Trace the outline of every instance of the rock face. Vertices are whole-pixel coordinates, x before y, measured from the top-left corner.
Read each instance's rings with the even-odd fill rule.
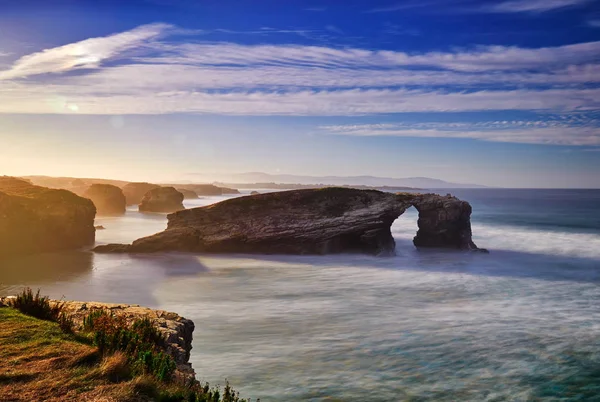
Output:
[[[451,248],[466,250],[479,250],[472,240],[472,235],[470,219],[472,209],[470,204],[455,197],[449,195],[445,196],[440,196],[432,194],[427,194],[416,197],[413,204],[419,213],[417,234],[412,241],[416,247]]]
[[[176,188],[176,190],[183,194],[185,200],[186,199],[198,199],[199,197],[197,193],[192,190],[180,188]]]
[[[471,239],[470,215],[471,209],[469,204],[454,197],[444,197],[434,194],[388,193],[372,190],[361,190],[345,188],[323,188],[269,193],[236,198],[208,206],[178,212],[170,215],[167,229],[160,233],[134,241],[132,245],[112,244],[96,247],[96,252],[138,252],[176,251],[222,253],[301,254],[319,254],[357,252],[378,255],[389,255],[394,253],[395,243],[390,230],[392,222],[410,206],[415,206],[420,212],[419,231],[413,243],[418,247],[435,247],[474,250],[478,249]]]
[[[80,197],[66,190],[59,190],[36,186],[26,181],[10,177],[0,177],[0,258],[17,255],[28,254],[67,249],[77,248],[94,243],[95,237],[94,221],[96,209],[93,203],[88,199]]]
[[[111,313],[124,316],[129,324],[136,319],[149,318],[164,338],[166,342],[166,348],[165,352],[171,355],[177,364],[177,374],[184,379],[190,379],[196,376],[189,360],[192,347],[193,332],[195,327],[193,322],[174,313],[161,310],[154,310],[136,305],[99,303],[95,302],[59,301],[51,301],[51,304],[61,303],[64,305],[63,310],[68,316],[74,320],[76,329],[83,329],[83,320],[92,312],[98,310],[104,310]],[[0,307],[10,305],[11,297],[0,297]]]
[[[179,211],[184,209],[183,202],[184,198],[183,194],[179,192],[173,187],[159,187],[150,190],[145,194],[139,206],[139,212],[172,212]]]
[[[136,183],[129,183],[123,186],[122,190],[126,198],[127,205],[139,205],[143,198],[147,192],[155,188],[160,187],[159,185],[143,182],[138,182]]]
[[[83,197],[92,200],[97,209],[97,213],[101,215],[113,215],[124,214],[126,209],[126,200],[125,196],[120,188],[109,184],[93,184],[83,193]]]

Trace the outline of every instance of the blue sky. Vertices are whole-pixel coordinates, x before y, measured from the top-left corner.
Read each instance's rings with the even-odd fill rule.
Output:
[[[374,175],[392,177],[427,176],[452,181],[511,187],[600,187],[600,0],[241,1],[148,0],[144,1],[24,1],[0,3],[0,173],[15,175],[37,174],[119,178],[150,181],[187,179],[194,174],[214,176],[249,171],[314,175]]]

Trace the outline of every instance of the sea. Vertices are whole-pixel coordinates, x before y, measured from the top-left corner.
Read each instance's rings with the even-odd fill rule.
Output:
[[[417,227],[417,212],[411,208],[391,227],[397,244],[397,256],[385,258],[359,255],[296,256],[262,255],[204,255],[173,253],[141,255],[100,255],[84,250],[30,256],[0,263],[0,295],[14,294],[27,285],[57,299],[133,303],[176,312],[196,323],[191,361],[199,379],[219,386],[228,382],[245,397],[268,401],[600,401],[600,190],[454,189],[435,191],[442,194],[451,193],[473,204],[472,226],[475,244],[489,249],[491,254],[415,249],[411,243]],[[96,224],[107,228],[97,232],[97,243],[126,242],[163,230],[168,222],[164,214],[141,214],[133,207],[122,217],[97,217]],[[185,201],[188,208],[212,204],[233,196],[217,196]]]

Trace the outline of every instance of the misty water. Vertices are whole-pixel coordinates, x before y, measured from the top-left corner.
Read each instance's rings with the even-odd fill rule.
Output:
[[[84,251],[57,253],[5,261],[0,269],[0,295],[11,294],[28,285],[56,298],[132,303],[174,311],[196,322],[191,360],[199,379],[222,385],[226,377],[244,396],[270,401],[385,401],[414,400],[456,401],[599,400],[600,385],[600,191],[556,190],[453,190],[459,196],[473,203],[474,242],[491,250],[491,255],[444,251],[418,251],[410,244],[416,229],[416,210],[409,210],[393,224],[398,256],[387,258],[353,255],[319,256],[195,255],[186,254],[98,255]],[[97,231],[97,243],[127,242],[166,228],[166,215],[141,214],[131,208],[124,217],[96,219],[107,230]],[[227,197],[210,197],[186,202],[187,207],[211,204]]]

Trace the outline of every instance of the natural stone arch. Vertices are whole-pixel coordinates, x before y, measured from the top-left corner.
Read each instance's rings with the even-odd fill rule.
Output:
[[[167,229],[160,233],[137,240],[130,245],[109,245],[96,247],[96,252],[139,252],[176,251],[220,253],[299,254],[327,254],[353,252],[381,255],[394,254],[395,242],[391,233],[391,224],[410,207],[414,206],[419,212],[418,231],[413,243],[418,247],[439,247],[472,250],[478,249],[471,240],[470,213],[472,209],[468,203],[451,196],[441,196],[436,194],[388,193],[372,190],[361,190],[346,188],[325,188],[268,193],[231,199],[213,205],[185,210],[170,215]]]

